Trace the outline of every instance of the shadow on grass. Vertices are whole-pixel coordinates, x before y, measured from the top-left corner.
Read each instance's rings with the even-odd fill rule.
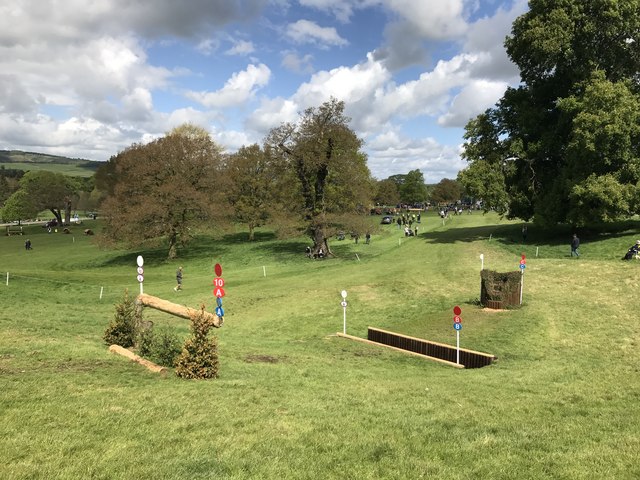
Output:
[[[640,221],[634,220],[623,221],[575,228],[568,225],[560,225],[550,228],[539,227],[526,222],[506,225],[494,225],[474,227],[451,228],[447,230],[431,232],[419,235],[426,243],[443,243],[472,242],[490,239],[504,246],[529,245],[550,246],[548,247],[566,246],[570,244],[573,233],[577,234],[582,241],[592,242],[610,240],[629,236],[633,233],[640,231]],[[527,234],[525,239],[522,235],[522,225],[527,225]]]

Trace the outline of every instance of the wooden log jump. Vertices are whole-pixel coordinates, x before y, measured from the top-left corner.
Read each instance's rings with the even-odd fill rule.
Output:
[[[164,367],[160,366],[141,357],[126,349],[119,345],[114,344],[109,347],[109,351],[126,357],[137,363],[141,364],[153,372],[158,373],[162,373],[168,370]]]
[[[180,305],[146,294],[140,294],[137,298],[137,304],[148,307],[186,319],[191,319],[191,315],[200,315],[200,310]],[[219,328],[223,325],[223,318],[205,311],[203,313],[214,327]]]

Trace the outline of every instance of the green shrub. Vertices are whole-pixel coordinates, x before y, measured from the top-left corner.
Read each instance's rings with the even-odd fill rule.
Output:
[[[116,344],[126,348],[133,346],[135,343],[138,326],[142,319],[142,310],[138,308],[133,298],[129,297],[128,290],[125,290],[123,298],[120,303],[115,305],[116,313],[104,333],[103,338],[108,345]]]
[[[140,327],[139,331],[137,333],[136,345],[138,356],[149,358],[152,352],[154,337],[153,322],[143,322]]]
[[[149,359],[158,364],[167,367],[175,367],[178,358],[182,351],[181,343],[177,336],[167,330],[163,330],[157,333],[152,331],[151,339],[152,338],[149,355]]]
[[[209,316],[205,316],[205,308],[203,304],[199,313],[191,316],[191,337],[186,340],[176,365],[176,375],[182,378],[197,379],[218,378],[218,368],[217,337],[208,338],[208,334],[212,324]]]

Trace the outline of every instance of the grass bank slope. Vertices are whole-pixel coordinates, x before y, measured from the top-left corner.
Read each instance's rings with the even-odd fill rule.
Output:
[[[568,232],[544,233],[530,227],[526,242],[522,241],[519,224],[473,213],[443,221],[431,215],[424,217],[417,238],[405,238],[394,225],[380,227],[370,244],[333,241],[336,259],[311,261],[303,256],[305,240],[279,241],[265,231],[250,245],[242,233],[215,240],[201,236],[176,263],[164,260],[164,251],[101,251],[79,230],[68,235],[46,233],[39,227],[28,227],[34,251],[24,252],[22,237],[0,237],[0,441],[2,478],[67,478],[384,479],[447,478],[537,479],[640,478],[640,409],[639,350],[640,264],[618,260],[637,232],[632,225],[613,236],[585,232],[581,259],[568,258]],[[223,266],[225,324],[219,331],[221,377],[213,381],[183,381],[171,375],[161,377],[110,353],[100,339],[124,288],[138,292],[135,258],[140,253],[145,257],[145,292],[186,305],[214,307],[211,284],[216,262]],[[500,359],[495,365],[476,370],[460,370],[334,336],[343,326],[340,290],[348,290],[347,333],[365,338],[368,325],[453,344],[452,306],[462,306],[461,346],[496,354]],[[521,252],[527,255],[523,308],[491,313],[478,306],[480,253],[485,267],[501,271],[517,270]],[[188,322],[148,310],[147,318],[186,337]],[[184,292],[173,292],[175,268],[184,265]]]

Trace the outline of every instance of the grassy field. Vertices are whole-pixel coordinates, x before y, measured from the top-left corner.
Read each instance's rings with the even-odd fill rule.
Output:
[[[59,173],[70,176],[85,177],[92,177],[95,173],[95,169],[75,164],[50,163],[28,162],[0,162],[0,167],[3,166],[7,169],[14,169],[26,171],[33,171],[42,170],[51,171],[55,173]]]
[[[411,479],[640,479],[640,261],[623,262],[619,259],[640,234],[638,222],[621,225],[612,233],[581,230],[581,259],[569,258],[570,230],[542,232],[529,225],[527,241],[522,243],[519,224],[499,220],[496,216],[475,214],[451,218],[445,225],[433,215],[424,218],[417,238],[403,238],[395,225],[381,227],[370,244],[334,241],[335,260],[311,261],[303,256],[305,240],[278,241],[265,230],[249,245],[243,232],[216,240],[200,236],[178,261],[167,262],[164,251],[102,251],[80,232],[97,226],[89,221],[68,235],[47,233],[40,227],[27,227],[35,250],[26,253],[22,237],[0,237],[0,479]],[[219,331],[220,379],[208,381],[184,381],[172,375],[160,376],[109,352],[101,337],[125,288],[137,293],[135,256],[145,256],[145,292],[195,308],[203,301],[210,311],[216,306],[211,291],[215,263],[223,265],[225,324]],[[422,359],[335,336],[343,322],[340,291],[348,290],[347,333],[365,338],[368,325],[455,345],[452,307],[462,307],[461,346],[497,355],[498,363],[481,369],[459,370]],[[517,270],[521,252],[528,255],[522,308],[499,312],[483,310],[478,304],[480,253],[486,268],[502,271]],[[189,322],[148,310],[145,317],[186,337]],[[176,266],[184,265],[184,292],[173,292]]]

